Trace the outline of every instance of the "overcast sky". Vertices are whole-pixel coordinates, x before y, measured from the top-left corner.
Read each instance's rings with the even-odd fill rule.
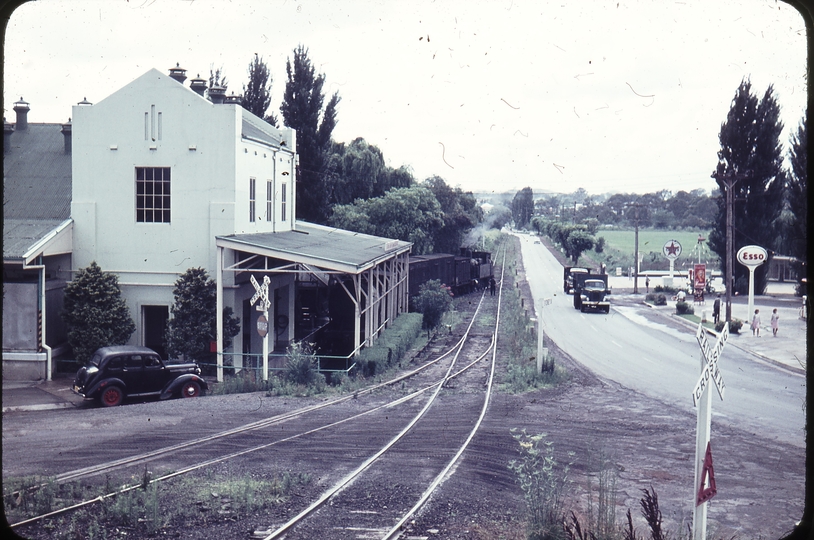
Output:
[[[230,84],[227,93],[241,94],[254,53],[265,59],[274,77],[272,108],[277,114],[285,85],[285,63],[298,43],[307,46],[316,69],[326,75],[326,90],[341,95],[335,140],[348,142],[359,136],[380,147],[390,167],[411,166],[418,181],[437,174],[454,186],[473,191],[505,191],[530,186],[535,191],[571,192],[582,186],[591,193],[672,191],[715,188],[710,175],[717,163],[718,133],[740,80],[750,76],[754,92],[762,95],[771,83],[781,106],[785,145],[802,118],[806,101],[804,21],[794,9],[777,0],[619,0],[383,1],[364,0],[41,0],[23,5],[10,17],[5,44],[4,117],[14,121],[13,102],[23,96],[30,104],[29,122],[66,122],[72,106],[86,97],[95,104],[153,67],[165,73],[178,62],[190,78],[209,75],[210,66],[221,67]]]

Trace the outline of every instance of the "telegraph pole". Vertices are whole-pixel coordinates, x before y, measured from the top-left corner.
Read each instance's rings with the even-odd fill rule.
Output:
[[[733,191],[734,185],[740,180],[749,177],[744,174],[731,173],[721,177],[717,172],[711,176],[716,179],[723,182],[726,187],[726,274],[725,278],[726,290],[726,304],[725,319],[728,324],[731,320],[733,276],[734,275],[733,264],[734,239],[733,236],[733,217],[734,195]]]
[[[629,205],[635,208],[634,226],[635,228],[634,255],[634,288],[633,293],[638,295],[638,284],[639,262],[638,257],[639,249],[639,208],[642,206],[641,203],[633,203]]]

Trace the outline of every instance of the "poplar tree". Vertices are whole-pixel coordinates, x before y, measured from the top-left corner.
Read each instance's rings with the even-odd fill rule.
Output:
[[[788,186],[787,197],[789,208],[792,214],[788,243],[790,247],[790,255],[796,258],[802,263],[807,263],[807,207],[808,203],[807,192],[807,123],[803,120],[798,127],[797,131],[792,137],[789,154],[790,167],[788,177]],[[798,274],[800,278],[804,277],[804,266],[797,266]]]
[[[87,268],[78,270],[76,277],[65,287],[63,310],[61,315],[68,328],[67,337],[75,358],[78,362],[87,362],[98,348],[109,346],[126,344],[135,330],[135,324],[130,316],[128,307],[121,295],[118,278],[115,274],[104,272],[94,260]]]
[[[243,95],[242,104],[243,108],[274,126],[278,128],[278,118],[272,113],[266,114],[271,102],[271,91],[273,80],[271,76],[267,65],[262,58],[255,53],[253,60],[250,63],[248,69],[248,84],[243,86]]]
[[[776,247],[779,229],[778,222],[782,210],[785,178],[782,166],[782,148],[779,138],[783,128],[773,87],[769,86],[761,99],[753,94],[751,82],[745,78],[737,89],[719,135],[718,165],[713,175],[722,194],[717,200],[718,212],[708,242],[711,250],[720,257],[722,272],[726,275],[726,199],[727,180],[737,178],[733,188],[734,203],[733,208],[733,253],[745,245],[760,245],[771,254]],[[734,291],[742,294],[748,291],[748,268],[736,262],[733,269]],[[765,291],[768,261],[755,270],[755,294],[761,294]]]
[[[516,228],[523,228],[527,226],[534,214],[534,207],[533,192],[530,187],[525,187],[516,193],[512,201],[512,205],[511,209]]]
[[[287,81],[283,100],[280,109],[285,125],[297,131],[297,153],[299,157],[299,165],[297,169],[297,218],[316,223],[326,223],[329,212],[328,190],[326,189],[325,172],[326,153],[330,150],[331,135],[337,123],[337,107],[340,100],[338,93],[334,93],[325,107],[323,90],[325,75],[316,73],[309,57],[307,48],[300,44],[293,52],[293,60],[289,58],[286,64]]]

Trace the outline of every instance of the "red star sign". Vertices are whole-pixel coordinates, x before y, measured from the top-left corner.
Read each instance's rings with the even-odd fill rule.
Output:
[[[678,250],[678,246],[673,242],[671,242],[670,245],[666,246],[667,251],[669,256],[670,255],[677,255]]]

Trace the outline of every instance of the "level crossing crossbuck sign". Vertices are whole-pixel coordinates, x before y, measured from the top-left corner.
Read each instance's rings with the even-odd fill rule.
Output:
[[[252,306],[257,302],[256,309],[263,313],[258,319],[258,334],[262,337],[263,347],[262,360],[263,358],[263,380],[268,381],[268,350],[269,346],[268,341],[268,312],[271,306],[269,302],[269,290],[270,278],[265,275],[261,286],[251,274],[250,281],[256,291],[250,301]]]
[[[696,385],[693,391],[693,405],[696,407],[705,389],[709,384],[710,378],[714,383],[722,401],[724,397],[725,385],[718,364],[718,360],[729,336],[728,326],[725,322],[723,330],[719,336],[714,349],[710,349],[709,342],[705,331],[700,323],[696,335],[697,340],[701,348],[706,364]]]
[[[255,307],[259,311],[268,311],[269,306],[268,303],[268,287],[270,283],[270,280],[268,276],[264,276],[262,287],[252,275],[250,278],[251,283],[256,290],[256,292],[250,300],[250,305],[255,305],[258,299],[263,300]]]
[[[695,481],[692,536],[693,540],[706,540],[707,503],[717,492],[712,465],[712,457],[710,447],[711,409],[711,387],[713,382],[722,401],[724,397],[725,385],[718,363],[729,336],[729,323],[725,322],[714,347],[710,346],[706,331],[700,322],[696,333],[696,337],[701,349],[701,375],[693,390],[693,405],[697,411],[696,451],[695,456]]]

